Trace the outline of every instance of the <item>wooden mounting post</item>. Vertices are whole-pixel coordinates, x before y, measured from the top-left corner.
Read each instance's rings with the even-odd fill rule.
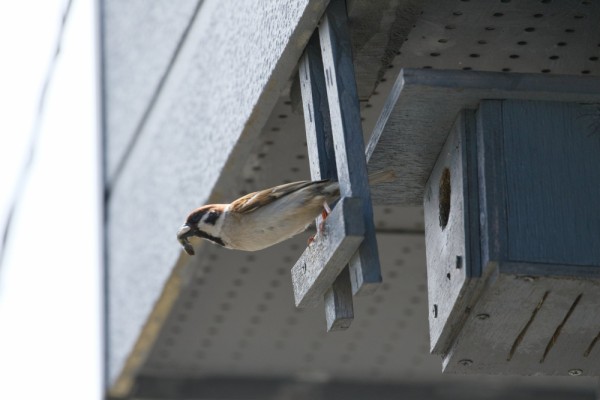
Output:
[[[315,306],[324,297],[328,331],[348,329],[353,317],[352,294],[372,292],[381,279],[368,180],[360,114],[344,0],[333,0],[321,21],[319,32],[313,35],[301,60],[299,71],[311,175],[312,180],[339,178],[341,198],[326,222],[323,235],[319,231],[314,244],[308,247],[292,269],[292,276],[296,306],[301,307]]]
[[[355,77],[345,0],[332,0],[319,26],[319,32],[323,63],[326,80],[327,95],[331,118],[332,134],[336,149],[335,153],[341,197],[359,197],[363,203],[363,215],[365,227],[365,237],[357,252],[349,262],[353,294],[371,294],[382,281],[380,269],[367,169],[359,103]]]

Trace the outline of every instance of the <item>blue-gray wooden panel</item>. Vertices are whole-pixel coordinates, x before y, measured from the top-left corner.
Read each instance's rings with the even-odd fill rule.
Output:
[[[482,102],[477,112],[477,158],[479,194],[481,247],[481,269],[485,268],[489,261],[498,261],[506,251],[506,210],[504,204],[506,196],[503,176],[505,171],[504,160],[502,156],[502,146],[503,130],[501,114],[502,102],[498,100],[487,100]]]
[[[373,217],[373,210],[365,155],[365,145],[363,135],[350,36],[348,25],[346,5],[344,0],[332,0],[319,26],[319,35],[322,53],[323,66],[326,74],[326,83],[335,153],[337,170],[341,196],[360,197],[362,201],[365,232],[365,237],[358,250],[349,263],[352,282],[352,290],[354,294],[369,294],[374,292],[382,280]]]
[[[518,261],[578,265],[595,265],[600,267],[600,163],[600,112],[598,108],[571,103],[549,102],[503,101],[502,106],[503,135],[508,239],[507,257],[512,261]]]

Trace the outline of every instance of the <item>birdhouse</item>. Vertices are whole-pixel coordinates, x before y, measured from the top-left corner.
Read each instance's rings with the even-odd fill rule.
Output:
[[[388,165],[394,168],[398,178],[394,187],[374,188],[373,195],[393,203],[412,204],[422,201],[424,205],[431,351],[442,356],[444,372],[533,375],[600,375],[600,185],[598,162],[600,151],[600,82],[596,78],[526,74],[405,69],[400,74],[378,122],[368,148],[369,166],[373,171]]]
[[[505,100],[484,100],[477,109],[462,111],[451,129],[427,183],[424,196],[430,315],[431,349],[443,356],[445,372],[474,373],[574,375],[600,375],[600,169],[597,164],[600,151],[600,117],[597,106],[570,102]]]

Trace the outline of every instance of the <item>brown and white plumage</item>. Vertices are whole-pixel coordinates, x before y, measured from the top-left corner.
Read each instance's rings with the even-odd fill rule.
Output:
[[[189,241],[189,237],[200,237],[230,249],[250,251],[260,250],[290,238],[304,231],[323,210],[324,205],[334,202],[340,195],[338,182],[327,180],[318,181],[301,181],[281,185],[248,194],[228,204],[215,204],[203,206],[191,212],[177,234],[178,239],[188,254],[194,254],[193,248]],[[371,183],[378,183],[391,180],[393,175],[387,171],[383,173],[377,173],[370,176]]]

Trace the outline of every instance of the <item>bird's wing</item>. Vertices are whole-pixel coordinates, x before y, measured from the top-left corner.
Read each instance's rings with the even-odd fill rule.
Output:
[[[231,211],[239,213],[248,213],[267,205],[280,198],[309,186],[313,185],[322,184],[329,181],[327,180],[323,180],[319,181],[300,181],[281,185],[271,188],[247,194],[231,203]]]

